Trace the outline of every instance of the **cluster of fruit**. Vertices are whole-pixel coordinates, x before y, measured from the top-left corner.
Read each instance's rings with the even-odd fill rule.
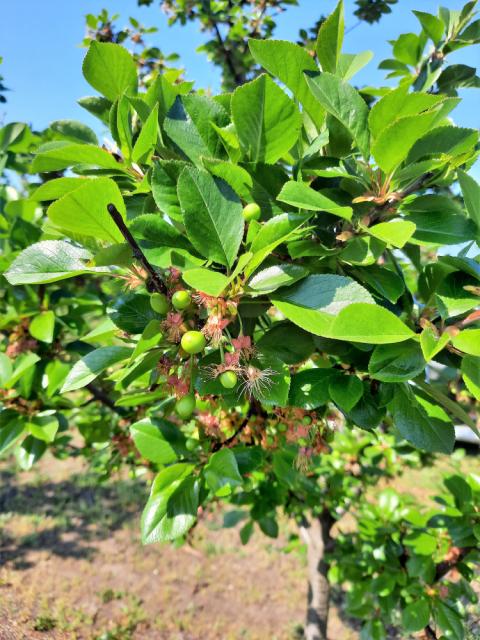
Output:
[[[202,354],[207,345],[207,336],[211,341],[211,345],[220,346],[223,364],[211,367],[211,376],[218,380],[225,390],[235,389],[239,381],[240,365],[240,357],[250,349],[252,352],[250,337],[242,336],[232,343],[233,353],[223,353],[223,330],[230,321],[229,316],[236,314],[236,302],[226,301],[221,298],[216,299],[199,292],[195,294],[188,290],[176,287],[172,294],[167,294],[156,292],[151,295],[150,302],[152,309],[165,319],[163,325],[171,342],[178,342],[183,353],[192,357]],[[196,407],[196,403],[192,380],[183,380],[183,386],[189,386],[189,392],[180,394],[175,405],[175,413],[182,419],[186,420],[192,415]],[[188,328],[183,316],[198,305],[207,307],[209,315],[202,330]],[[246,222],[260,220],[261,210],[258,204],[250,203],[243,208],[243,216]],[[263,374],[263,380],[268,380],[268,372],[263,372],[252,366],[247,366],[245,370],[245,380],[248,387],[249,379],[255,382]],[[223,307],[223,314],[219,306]]]

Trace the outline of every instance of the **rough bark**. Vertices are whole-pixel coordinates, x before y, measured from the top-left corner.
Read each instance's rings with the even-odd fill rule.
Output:
[[[330,534],[333,520],[329,512],[324,512],[319,516],[303,521],[300,527],[301,535],[307,545],[308,569],[308,591],[307,612],[305,630],[305,640],[327,640],[327,630],[330,596],[330,585],[328,579],[328,563],[325,558],[325,554],[333,548],[333,540]]]

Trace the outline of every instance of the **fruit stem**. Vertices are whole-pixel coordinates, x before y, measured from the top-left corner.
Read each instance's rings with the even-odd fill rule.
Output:
[[[190,360],[190,384],[189,389],[190,393],[194,393],[194,355],[191,355]]]

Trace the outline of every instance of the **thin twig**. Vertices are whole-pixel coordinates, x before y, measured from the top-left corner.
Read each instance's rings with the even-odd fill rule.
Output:
[[[150,276],[152,284],[157,292],[162,293],[166,293],[167,289],[165,284],[162,280],[157,272],[150,263],[127,227],[120,213],[112,202],[106,206],[111,217],[119,229],[127,243],[130,245],[135,259],[139,261]]]
[[[446,560],[437,564],[436,567],[435,578],[435,582],[438,582],[461,562],[463,561],[468,554],[472,551],[473,547],[463,547],[458,551],[458,555],[450,560]]]
[[[243,84],[244,80],[243,76],[236,70],[233,60],[231,56],[231,52],[226,46],[219,29],[217,22],[212,18],[212,25],[214,29],[220,48],[222,49],[225,61],[231,72],[236,83],[239,84]]]
[[[252,399],[246,416],[234,433],[234,434],[222,442],[217,442],[212,446],[212,451],[215,452],[222,448],[229,446],[247,426],[251,417],[256,416],[265,416],[266,414],[261,405],[256,399]]]
[[[242,422],[236,430],[233,435],[228,438],[222,442],[215,442],[212,448],[212,452],[215,452],[224,447],[228,447],[247,426],[249,421],[249,416],[247,416]]]
[[[408,187],[400,193],[402,199],[410,195],[416,191],[421,188],[433,177],[434,173],[432,172],[427,172],[421,176]]]
[[[102,404],[120,416],[125,418],[125,412],[120,408],[116,406],[111,398],[103,391],[91,383],[85,386],[90,392],[95,400],[99,401]]]
[[[431,625],[427,625],[424,630],[426,640],[437,640],[437,636],[435,632],[430,626]]]

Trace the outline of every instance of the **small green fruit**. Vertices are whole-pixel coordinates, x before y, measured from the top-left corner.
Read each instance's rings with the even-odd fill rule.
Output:
[[[161,293],[153,293],[150,298],[150,304],[152,309],[161,315],[166,315],[167,311],[168,313],[169,306],[167,297]]]
[[[187,438],[185,444],[185,446],[188,451],[192,451],[196,450],[199,444],[199,440],[192,438]]]
[[[188,331],[182,336],[181,341],[181,346],[184,351],[189,354],[195,354],[199,353],[204,350],[206,345],[206,341],[204,335],[199,331]]]
[[[191,416],[195,409],[196,403],[194,394],[189,394],[184,396],[177,401],[175,405],[175,411],[179,417],[186,420]]]
[[[258,204],[254,203],[248,203],[243,209],[243,216],[245,221],[249,222],[253,220],[259,220],[261,216],[261,210]]]
[[[221,374],[219,378],[221,383],[223,387],[227,389],[231,389],[235,387],[237,383],[238,379],[236,373],[233,371],[226,371]]]
[[[175,292],[172,297],[172,303],[176,310],[184,310],[190,305],[191,301],[191,293],[185,290],[181,290]]]

